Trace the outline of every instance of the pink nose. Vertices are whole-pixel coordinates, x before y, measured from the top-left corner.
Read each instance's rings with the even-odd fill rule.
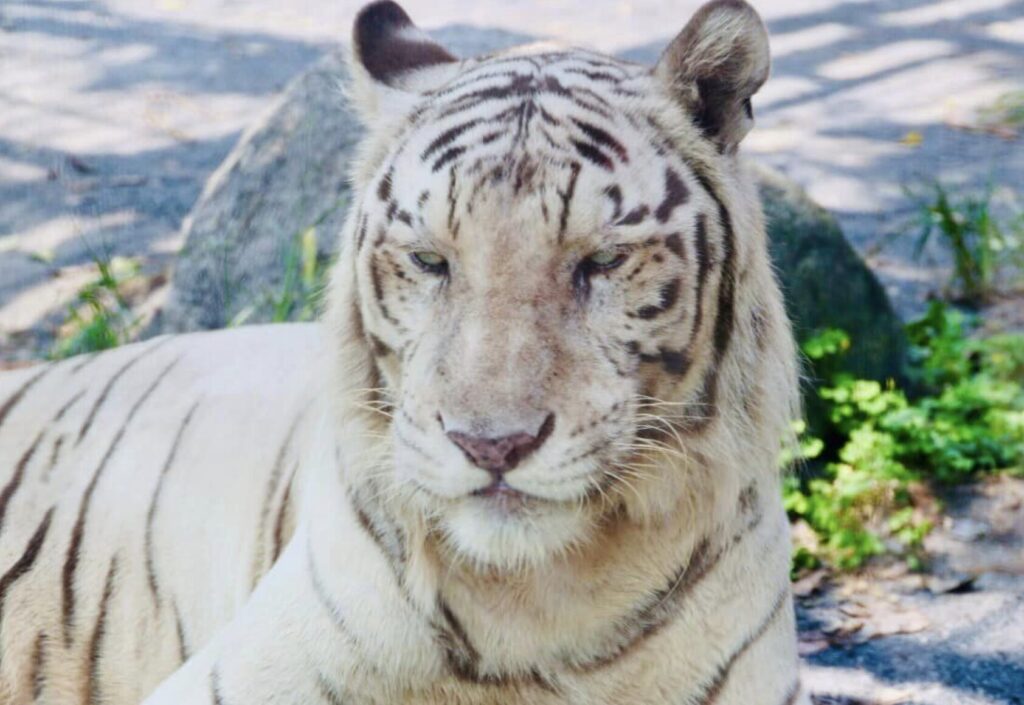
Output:
[[[511,470],[544,443],[554,426],[554,416],[549,413],[536,435],[522,432],[496,438],[471,436],[460,431],[450,431],[446,434],[464,453],[474,465],[489,472],[498,479],[505,473]]]

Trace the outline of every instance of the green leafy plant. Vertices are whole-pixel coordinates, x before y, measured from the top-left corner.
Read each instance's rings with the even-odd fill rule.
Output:
[[[932,184],[930,196],[915,198],[919,202],[921,229],[916,246],[916,256],[920,256],[924,248],[934,235],[941,237],[953,255],[953,274],[951,285],[956,299],[967,304],[978,305],[988,300],[994,292],[997,272],[1002,265],[1020,263],[1022,252],[1021,240],[1024,229],[1024,219],[1018,214],[1002,221],[993,214],[993,192],[991,188],[980,195],[955,196],[940,182]]]
[[[1004,470],[1019,473],[1024,464],[1024,336],[1009,335],[986,339],[969,337],[969,318],[936,301],[922,319],[908,326],[908,336],[914,348],[914,371],[924,391],[914,398],[891,382],[856,379],[841,371],[841,356],[848,347],[836,331],[826,331],[804,343],[803,349],[816,371],[829,370],[817,392],[828,413],[820,437],[806,434],[802,438],[801,471],[786,479],[784,503],[791,516],[806,523],[815,537],[814,545],[801,547],[795,557],[795,568],[822,561],[841,569],[857,568],[869,558],[889,551],[903,554],[913,567],[922,564],[921,544],[930,527],[930,519],[915,507],[913,488],[968,481],[981,473]]]
[[[316,228],[315,224],[301,232],[291,241],[284,254],[282,283],[278,289],[267,294],[262,304],[269,312],[270,322],[311,321],[317,316],[326,286],[331,261],[320,256],[317,245]],[[231,322],[230,326],[242,325],[261,307],[258,303],[241,310]]]
[[[69,306],[64,322],[59,329],[58,338],[50,353],[51,359],[63,359],[74,355],[116,347],[130,341],[138,331],[139,321],[132,311],[123,293],[124,285],[140,276],[140,264],[132,259],[117,257],[93,257],[98,276],[79,290],[74,300]]]
[[[1012,129],[1024,127],[1024,91],[1017,90],[1003,94],[990,105],[980,111],[983,125],[991,127],[1003,127]]]

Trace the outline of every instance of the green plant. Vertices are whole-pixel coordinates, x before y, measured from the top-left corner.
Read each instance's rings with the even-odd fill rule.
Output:
[[[958,300],[973,305],[984,303],[994,292],[996,272],[1004,265],[1018,265],[1021,259],[1022,249],[1021,236],[1024,223],[1019,213],[1003,222],[993,214],[993,192],[991,188],[980,195],[969,194],[956,199],[942,183],[936,182],[931,187],[933,194],[928,197],[916,197],[920,210],[921,230],[917,240],[915,256],[919,257],[934,234],[940,236],[950,249],[953,257],[953,275],[951,284]]]
[[[269,292],[262,303],[269,312],[270,321],[276,323],[291,321],[310,321],[316,317],[326,286],[330,261],[320,256],[317,245],[316,228],[315,224],[299,233],[289,244],[284,254],[282,283],[277,290]],[[229,326],[243,325],[260,307],[254,304],[245,308],[230,322]]]
[[[988,126],[1004,126],[1010,128],[1018,128],[1024,126],[1024,91],[1010,91],[1002,95],[992,104],[981,110],[980,113],[983,123]]]
[[[802,438],[802,471],[788,478],[784,488],[785,505],[792,517],[805,521],[817,539],[813,547],[804,546],[794,557],[795,567],[810,565],[811,558],[845,569],[856,568],[869,558],[891,550],[902,553],[913,567],[922,562],[921,545],[931,522],[914,504],[912,487],[968,481],[979,473],[1003,470],[1020,471],[1024,466],[1024,336],[1002,336],[985,340],[967,336],[970,319],[940,303],[933,303],[925,317],[907,327],[914,354],[914,371],[924,392],[914,397],[892,383],[856,379],[841,371],[841,356],[848,347],[834,330],[808,340],[802,347],[816,370],[831,369],[817,393],[828,411],[820,437],[806,434]]]
[[[51,359],[61,359],[79,354],[112,348],[129,342],[137,331],[139,322],[132,312],[122,290],[125,284],[139,276],[140,268],[137,261],[120,257],[111,258],[94,256],[94,264],[97,270],[97,277],[79,290],[73,302],[69,305],[66,317],[58,332],[58,338],[50,352]]]

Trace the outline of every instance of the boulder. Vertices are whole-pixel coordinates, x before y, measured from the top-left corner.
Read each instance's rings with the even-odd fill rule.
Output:
[[[290,84],[276,104],[245,135],[210,180],[184,224],[185,244],[176,266],[169,300],[150,328],[150,333],[220,328],[244,318],[248,322],[269,321],[275,317],[274,294],[285,286],[286,262],[301,233],[315,232],[318,250],[325,255],[333,251],[352,195],[347,182],[350,159],[362,132],[344,97],[342,88],[345,69],[340,57],[332,54],[323,58]],[[904,346],[902,328],[881,286],[844,237],[834,217],[810,201],[801,188],[778,173],[758,168],[771,242],[771,250],[799,337],[833,326],[847,331],[854,343],[848,362],[852,372],[879,379],[900,375]],[[526,38],[503,32],[452,27],[435,34],[454,51],[469,55],[520,43]]]
[[[803,340],[827,328],[840,328],[850,336],[851,346],[844,359],[844,368],[858,376],[883,381],[890,378],[903,379],[906,348],[902,322],[896,314],[883,287],[844,236],[836,219],[827,211],[813,202],[800,186],[768,167],[755,165],[768,231],[771,254],[798,340]]]

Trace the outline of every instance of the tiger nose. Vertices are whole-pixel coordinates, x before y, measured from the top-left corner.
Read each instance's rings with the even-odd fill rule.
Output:
[[[549,413],[535,434],[520,432],[499,437],[474,436],[460,431],[446,431],[447,437],[460,448],[469,460],[476,466],[489,472],[497,481],[505,473],[509,472],[544,443],[554,428],[554,415]]]

